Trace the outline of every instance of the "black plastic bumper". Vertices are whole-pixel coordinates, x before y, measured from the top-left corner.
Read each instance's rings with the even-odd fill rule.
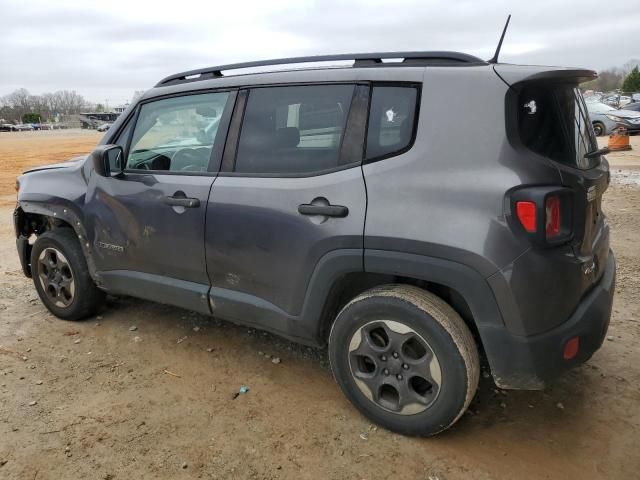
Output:
[[[514,389],[530,389],[535,390],[544,388],[545,383],[565,371],[588,360],[601,345],[606,335],[610,319],[614,293],[616,267],[614,255],[610,251],[604,274],[599,283],[585,296],[569,319],[560,326],[542,334],[524,337],[511,335],[506,329],[498,329],[481,332],[489,359],[495,383],[501,388]],[[565,359],[563,354],[566,342],[573,337],[579,337],[579,349],[577,355],[569,360]]]
[[[23,272],[27,277],[31,278],[30,257],[32,247],[29,243],[28,238],[21,236],[16,239],[16,244],[19,257],[21,265]]]

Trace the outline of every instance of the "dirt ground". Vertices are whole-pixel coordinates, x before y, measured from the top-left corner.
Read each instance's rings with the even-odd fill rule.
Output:
[[[358,413],[341,394],[328,369],[325,352],[298,346],[267,334],[170,307],[126,298],[112,299],[100,315],[82,323],[60,321],[48,314],[38,299],[31,282],[19,272],[11,219],[15,176],[29,165],[59,161],[90,150],[100,137],[94,132],[67,131],[0,134],[0,479],[127,479],[134,478],[303,479],[566,479],[639,478],[640,464],[640,199],[640,137],[633,138],[635,151],[609,156],[613,174],[605,205],[613,231],[612,241],[619,267],[615,304],[608,340],[587,364],[563,376],[543,392],[501,392],[484,376],[469,412],[449,431],[433,439],[406,438],[375,427]],[[246,394],[236,395],[242,385],[250,388]]]

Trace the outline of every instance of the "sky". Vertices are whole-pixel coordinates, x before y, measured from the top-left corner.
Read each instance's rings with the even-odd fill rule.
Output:
[[[90,101],[115,105],[125,103],[136,90],[147,90],[163,77],[184,70],[228,63],[290,56],[381,51],[456,50],[487,58],[492,57],[508,12],[513,15],[500,60],[504,62],[589,67],[597,70],[622,65],[633,58],[640,58],[640,0],[618,0],[607,6],[600,1],[576,0],[499,1],[431,0],[410,1],[376,0],[342,2],[333,0],[254,1],[144,0],[0,0],[0,97],[22,86],[35,94],[64,89],[75,90]]]

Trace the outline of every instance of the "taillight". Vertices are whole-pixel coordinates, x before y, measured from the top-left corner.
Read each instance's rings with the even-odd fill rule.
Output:
[[[528,236],[533,242],[545,247],[553,247],[570,241],[573,237],[574,227],[573,223],[574,195],[572,190],[566,187],[548,186],[528,186],[512,190],[507,194],[511,207],[510,223],[513,229]]]
[[[557,238],[560,234],[561,226],[561,211],[560,198],[557,196],[550,196],[546,198],[545,205],[545,232],[547,239]]]
[[[520,222],[524,228],[527,232],[531,233],[535,232],[537,227],[536,222],[536,214],[537,210],[536,203],[531,201],[517,201],[516,204],[516,210],[517,216]]]

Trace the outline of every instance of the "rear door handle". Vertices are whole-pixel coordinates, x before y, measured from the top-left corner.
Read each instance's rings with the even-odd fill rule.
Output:
[[[164,204],[171,206],[176,206],[188,208],[196,208],[200,206],[200,200],[196,198],[180,197],[170,196],[166,196],[168,197],[164,197]]]
[[[348,216],[348,209],[346,206],[336,205],[327,205],[301,204],[298,208],[298,212],[303,215],[319,215],[342,218]]]

